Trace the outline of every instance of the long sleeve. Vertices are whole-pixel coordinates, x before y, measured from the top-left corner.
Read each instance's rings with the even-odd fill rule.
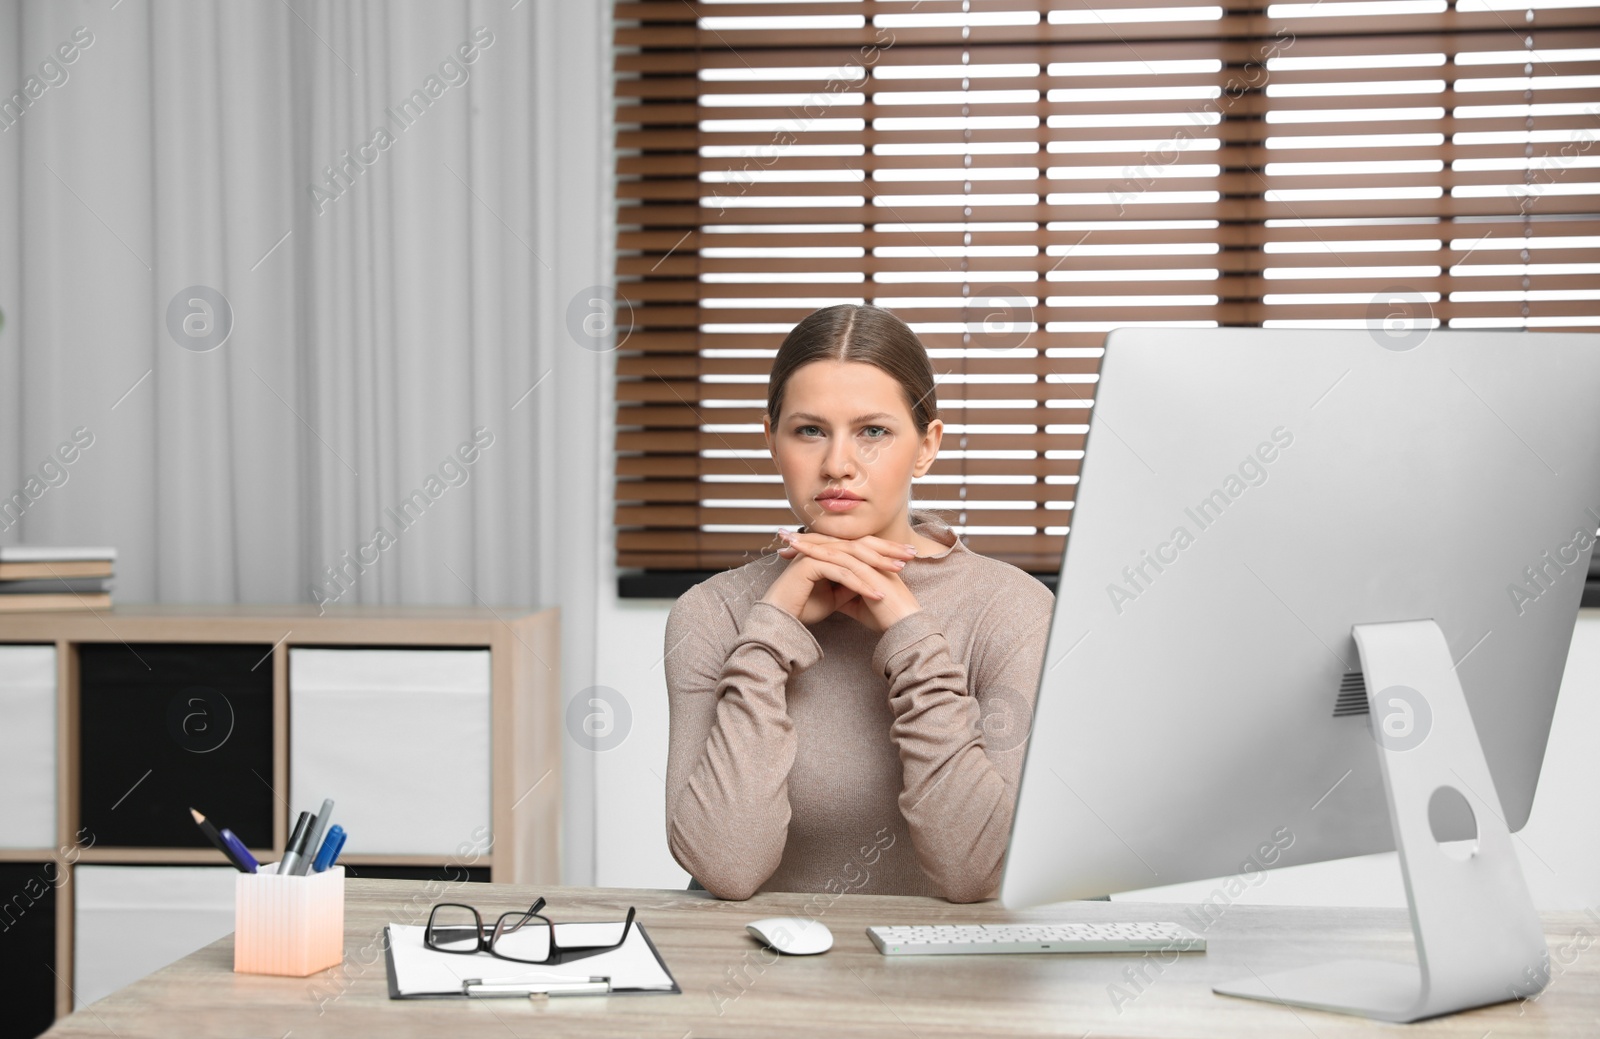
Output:
[[[922,870],[952,902],[973,902],[991,896],[998,885],[1011,827],[1027,731],[1036,694],[1050,618],[1049,609],[1033,611],[1035,619],[1022,630],[996,631],[992,646],[975,662],[972,674],[954,657],[937,619],[925,609],[904,618],[884,632],[873,654],[872,666],[889,680],[893,739],[898,748],[903,778],[899,801]]]
[[[822,651],[809,629],[779,607],[759,600],[751,604],[735,631],[725,609],[690,591],[675,604],[666,628],[664,663],[669,695],[670,725],[666,793],[668,845],[676,860],[714,896],[730,899],[748,899],[771,876],[783,858],[790,815],[788,779],[798,742],[785,705],[788,678],[821,659]]]

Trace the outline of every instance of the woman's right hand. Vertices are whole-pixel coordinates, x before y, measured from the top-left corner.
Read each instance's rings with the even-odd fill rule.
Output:
[[[833,560],[824,560],[797,552],[760,600],[777,605],[807,626],[828,618],[853,599],[880,600],[884,597],[883,574],[899,574],[905,560],[916,557],[916,550],[910,546],[872,535],[856,539],[827,538],[827,543],[836,549]],[[821,539],[820,535],[811,534],[799,536]]]

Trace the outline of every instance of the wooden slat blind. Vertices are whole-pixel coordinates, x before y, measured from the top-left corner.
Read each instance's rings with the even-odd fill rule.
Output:
[[[1116,325],[1368,327],[1377,338],[1429,327],[1595,330],[1600,316],[1600,0],[1416,0],[1206,4],[1204,0],[944,0],[807,3],[617,3],[618,309],[618,566],[654,571],[736,567],[771,545],[772,528],[794,521],[760,433],[770,359],[786,331],[817,306],[859,301],[890,307],[919,333],[934,360],[945,436],[939,462],[913,489],[914,504],[941,512],[974,549],[1037,573],[1055,572],[1063,548],[1104,333]]]

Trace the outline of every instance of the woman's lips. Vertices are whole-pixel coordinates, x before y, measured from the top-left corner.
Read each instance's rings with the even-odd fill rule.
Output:
[[[864,503],[863,499],[855,498],[831,497],[829,498],[818,498],[817,500],[827,511],[838,513],[846,512]]]

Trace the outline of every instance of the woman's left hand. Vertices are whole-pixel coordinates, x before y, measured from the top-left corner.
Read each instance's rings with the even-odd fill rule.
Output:
[[[783,535],[786,545],[778,551],[781,558],[792,559],[799,552],[824,560],[841,562],[847,554],[871,565],[874,580],[883,597],[879,599],[863,599],[859,594],[841,604],[836,611],[851,617],[871,630],[880,634],[899,620],[920,610],[920,605],[895,568],[885,566],[886,554],[869,542],[884,542],[880,538],[845,539],[812,532]]]

